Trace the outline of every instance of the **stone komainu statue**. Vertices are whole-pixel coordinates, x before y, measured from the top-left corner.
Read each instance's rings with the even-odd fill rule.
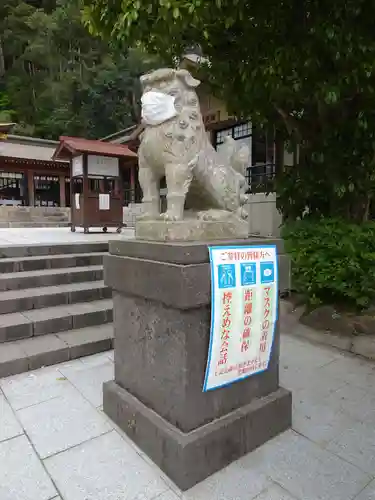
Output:
[[[155,219],[160,217],[160,199],[159,186],[161,178],[166,177],[167,191],[167,212],[161,215],[165,220],[180,220],[189,214],[201,219],[225,219],[227,215],[238,218],[247,218],[244,206],[247,202],[245,173],[249,158],[249,150],[245,145],[238,149],[233,138],[226,138],[226,150],[219,154],[211,145],[203,123],[196,87],[201,83],[192,77],[188,71],[183,69],[160,69],[140,77],[143,88],[142,105],[142,115],[145,128],[139,149],[139,180],[143,192],[144,218]]]

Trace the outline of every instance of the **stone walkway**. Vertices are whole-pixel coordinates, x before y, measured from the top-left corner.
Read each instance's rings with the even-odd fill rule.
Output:
[[[0,228],[0,246],[26,245],[37,244],[60,244],[82,242],[90,242],[105,241],[124,238],[134,238],[134,229],[125,227],[119,235],[113,228],[109,228],[107,234],[97,229],[92,229],[88,234],[84,234],[83,230],[78,228],[76,232],[71,232],[70,228]]]
[[[0,500],[179,500],[321,500],[375,500],[375,364],[283,335],[281,359],[281,384],[294,391],[293,429],[280,436],[183,494],[106,418],[102,411],[102,382],[113,378],[113,353],[109,352],[6,379],[0,380]]]

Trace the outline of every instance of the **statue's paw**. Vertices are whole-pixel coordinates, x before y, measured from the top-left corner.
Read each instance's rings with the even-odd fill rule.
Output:
[[[151,212],[146,212],[144,213],[143,213],[138,216],[137,217],[138,220],[157,220],[159,216],[159,214]]]
[[[209,209],[205,211],[201,211],[197,213],[198,220],[209,221],[213,221],[217,222],[224,221],[228,220],[228,216],[230,218],[232,214],[233,213],[227,210],[217,209]]]
[[[209,213],[203,213],[201,217],[202,220],[207,221],[213,221],[217,219],[217,216],[214,215]]]
[[[166,221],[176,221],[181,220],[181,217],[171,212],[168,212],[168,211],[160,216]]]

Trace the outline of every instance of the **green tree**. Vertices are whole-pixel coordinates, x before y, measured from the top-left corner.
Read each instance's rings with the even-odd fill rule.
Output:
[[[215,91],[224,98],[233,112],[240,116],[250,116],[254,122],[274,124],[281,137],[299,145],[298,165],[290,169],[285,168],[277,183],[279,205],[286,219],[302,216],[307,207],[312,215],[337,216],[359,222],[367,219],[375,185],[375,45],[374,30],[375,4],[369,0],[337,0],[325,1],[303,0],[213,0],[209,2],[198,0],[85,0],[84,18],[92,32],[118,43],[139,44],[151,52],[167,55],[170,59],[181,54],[185,46],[193,42],[198,43],[211,63],[207,74]]]
[[[18,123],[15,132],[57,139],[59,135],[66,134],[97,138],[109,134],[134,123],[132,100],[133,88],[141,73],[155,63],[139,51],[113,47],[99,38],[90,34],[82,22],[80,0],[7,0],[0,7],[0,117],[4,120],[11,112],[12,119]]]
[[[0,122],[8,122],[12,121],[15,114],[15,112],[11,107],[10,101],[8,96],[6,92],[0,90]]]

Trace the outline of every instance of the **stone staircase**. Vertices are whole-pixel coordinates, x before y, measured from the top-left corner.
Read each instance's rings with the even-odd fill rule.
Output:
[[[0,248],[0,378],[77,358],[110,349],[113,341],[112,320],[113,313],[111,290],[103,283],[103,257],[108,250],[108,243],[79,243],[66,245],[18,247]]]

